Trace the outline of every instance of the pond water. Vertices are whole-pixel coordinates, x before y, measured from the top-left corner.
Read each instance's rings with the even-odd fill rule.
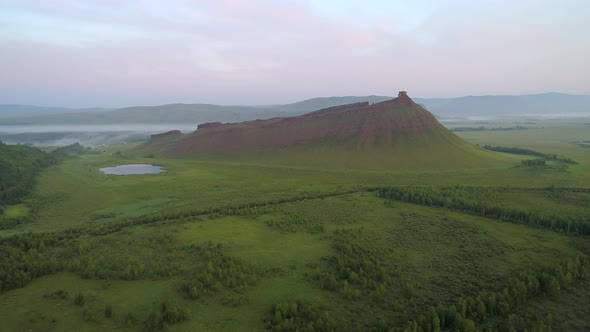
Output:
[[[113,175],[122,175],[143,174],[155,174],[163,172],[162,166],[156,166],[148,164],[128,164],[126,165],[120,165],[113,167],[108,167],[100,169],[103,173]]]

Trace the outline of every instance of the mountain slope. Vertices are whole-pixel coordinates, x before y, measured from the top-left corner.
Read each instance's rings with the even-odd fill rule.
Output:
[[[196,132],[185,135],[178,133],[156,136],[138,149],[139,153],[149,153],[169,156],[228,160],[310,166],[374,169],[393,168],[431,169],[440,168],[484,166],[492,162],[491,154],[484,152],[465,142],[442,126],[430,113],[414,102],[405,93],[401,92],[398,98],[374,104],[366,102],[346,105],[325,109],[300,116],[226,124],[212,123],[200,125]]]

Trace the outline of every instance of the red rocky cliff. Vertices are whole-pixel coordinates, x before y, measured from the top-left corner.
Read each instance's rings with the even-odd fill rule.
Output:
[[[300,116],[224,124],[218,123],[207,123],[198,126],[199,130],[181,139],[168,148],[167,153],[180,156],[184,155],[248,151],[271,150],[297,145],[318,144],[342,145],[351,148],[366,148],[396,144],[405,137],[416,135],[433,130],[446,130],[430,113],[412,101],[405,91],[400,91],[397,98],[372,105],[366,102],[333,107],[313,112]]]

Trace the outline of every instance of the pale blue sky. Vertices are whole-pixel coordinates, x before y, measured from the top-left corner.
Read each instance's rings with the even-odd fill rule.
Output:
[[[490,94],[520,94],[552,91],[590,95],[590,1],[559,1],[530,0],[508,1],[443,1],[425,0],[405,1],[267,0],[168,1],[72,0],[0,0],[0,102],[60,106],[119,106],[181,102],[206,102],[224,104],[266,104],[290,102],[318,96],[379,94],[392,95],[399,90],[408,90],[412,96],[436,97]]]

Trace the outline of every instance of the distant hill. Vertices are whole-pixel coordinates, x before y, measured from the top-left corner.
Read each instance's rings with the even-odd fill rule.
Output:
[[[222,121],[226,122],[250,120],[260,118],[273,117],[284,113],[278,110],[270,108],[262,108],[243,106],[224,106],[204,104],[172,104],[159,106],[137,106],[107,111],[91,112],[78,112],[29,117],[7,118],[0,118],[0,124],[17,124],[21,125],[32,124],[147,124],[161,124],[176,123],[181,124],[194,123],[195,127],[200,123],[211,121]]]
[[[528,115],[586,113],[590,114],[590,96],[586,95],[573,95],[557,93],[546,93],[544,94],[538,94],[515,96],[504,95],[492,96],[470,96],[455,98],[446,98],[416,99],[416,102],[422,104],[430,111],[440,116],[485,116]]]
[[[0,105],[0,124],[132,124],[193,123],[197,124],[205,122],[233,122],[304,114],[318,109],[360,102],[378,103],[393,98],[385,96],[348,96],[344,97],[329,97],[315,98],[290,104],[258,106],[224,106],[208,104],[173,104],[157,106],[138,106],[111,110],[97,109],[83,109],[49,108],[20,105]],[[494,96],[470,96],[454,98],[415,98],[416,103],[420,104],[434,114],[441,117],[490,116],[560,114],[585,113],[590,115],[590,96],[553,93],[515,96],[502,95]]]
[[[332,97],[321,97],[309,99],[303,101],[289,104],[270,106],[279,110],[292,113],[301,114],[330,107],[362,102],[377,103],[394,98],[392,97],[370,95],[372,96],[354,96]]]
[[[0,104],[0,118],[11,117],[22,117],[41,116],[54,114],[92,112],[104,111],[107,109],[101,108],[86,108],[78,109],[59,107],[45,107],[29,105],[7,104]]]
[[[179,132],[171,132],[160,135],[153,135],[152,139],[138,148],[135,153],[180,157],[224,159],[261,163],[347,168],[378,169],[399,168],[414,169],[470,167],[489,165],[493,155],[467,143],[442,126],[433,115],[414,102],[402,92],[397,98],[373,104],[366,102],[337,106],[297,116],[228,124],[214,123],[201,124],[196,132],[184,135]]]

